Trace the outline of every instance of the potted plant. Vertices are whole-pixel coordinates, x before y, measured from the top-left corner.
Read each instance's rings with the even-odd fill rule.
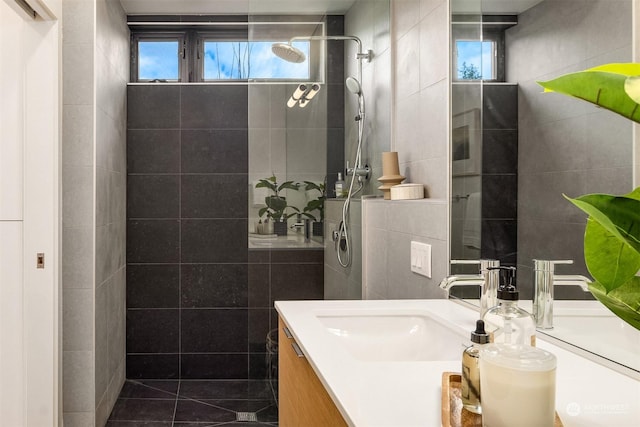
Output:
[[[584,241],[584,250],[586,265],[594,280],[589,286],[591,293],[615,314],[635,328],[640,330],[640,277],[637,275],[640,269],[640,186],[630,193],[622,196],[603,194],[591,194],[568,200],[589,215],[586,227]],[[640,64],[635,63],[627,64],[609,64],[576,73],[568,74],[546,82],[538,82],[548,92],[553,91],[582,99],[619,114],[635,122],[640,123]]]
[[[292,181],[287,181],[279,185],[274,174],[272,177],[260,179],[255,188],[267,188],[273,193],[265,198],[265,207],[261,208],[258,213],[261,219],[266,215],[265,223],[272,221],[275,234],[280,236],[287,235],[287,219],[301,211],[294,206],[288,206],[285,196],[282,195],[282,190],[289,189],[297,190],[299,186]],[[287,209],[295,211],[291,213],[287,213]]]
[[[319,192],[319,194],[317,198],[309,200],[307,204],[304,208],[302,214],[313,221],[312,230],[312,234],[315,236],[323,236],[324,210],[324,204],[326,196],[325,192],[326,186],[324,182],[319,184],[309,181],[304,181],[305,187],[305,191],[311,191],[315,190]],[[317,211],[319,219],[312,213]]]

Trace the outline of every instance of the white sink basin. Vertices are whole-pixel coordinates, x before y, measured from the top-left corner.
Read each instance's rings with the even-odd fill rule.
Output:
[[[315,315],[330,334],[347,349],[354,358],[360,361],[376,362],[433,361],[460,360],[461,354],[465,340],[461,333],[447,326],[430,314],[420,313],[408,313],[404,314],[357,314],[337,315],[321,314]]]

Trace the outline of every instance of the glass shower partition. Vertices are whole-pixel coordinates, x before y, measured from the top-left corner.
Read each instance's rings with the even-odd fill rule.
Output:
[[[249,54],[257,60],[251,64],[248,80],[248,202],[247,206],[249,266],[249,350],[253,356],[265,358],[265,371],[260,373],[273,390],[277,390],[277,317],[273,302],[280,300],[324,299],[324,202],[326,195],[328,170],[343,167],[343,132],[336,136],[333,121],[344,116],[343,91],[337,93],[330,82],[336,72],[342,81],[343,46],[326,41],[297,40],[290,45],[303,52],[305,58],[300,62],[288,62],[275,55],[270,47],[275,43],[287,44],[292,37],[322,36],[342,28],[342,16],[306,15],[267,15],[256,13],[248,16],[248,39],[253,48]]]

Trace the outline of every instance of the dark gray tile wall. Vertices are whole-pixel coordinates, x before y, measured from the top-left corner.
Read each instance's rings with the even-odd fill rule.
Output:
[[[543,94],[537,82],[560,76],[568,72],[586,69],[597,65],[615,62],[625,63],[632,60],[632,1],[589,0],[581,2],[566,2],[544,1],[519,15],[517,25],[506,30],[507,78],[519,83],[519,133],[518,280],[521,290],[520,298],[532,296],[533,259],[574,260],[574,264],[557,266],[557,274],[589,274],[584,262],[583,243],[586,216],[564,198],[563,194],[573,197],[591,193],[626,193],[633,188],[632,124],[627,119],[579,100],[559,94]],[[591,294],[572,286],[556,288],[554,298],[561,299],[570,296],[574,299],[591,298]]]
[[[484,84],[483,90],[482,181],[482,195],[481,258],[496,259],[500,260],[502,265],[516,265],[517,241],[518,155],[518,85]]]
[[[327,189],[328,197],[335,197],[334,190],[338,171],[344,174],[345,164],[345,90],[344,41],[328,41],[327,46],[327,152]],[[344,35],[344,16],[333,15],[326,18],[327,34],[334,35]]]
[[[178,85],[132,85],[128,87],[127,210],[127,377],[133,379],[181,378],[186,379],[266,379],[266,335],[278,325],[273,303],[278,299],[321,299],[323,295],[323,252],[319,250],[305,251],[251,251],[247,250],[248,210],[248,129],[247,85],[182,86]]]

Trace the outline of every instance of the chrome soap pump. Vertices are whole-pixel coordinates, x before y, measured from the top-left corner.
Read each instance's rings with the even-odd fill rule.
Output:
[[[463,351],[462,360],[462,372],[461,395],[464,408],[472,413],[481,414],[481,403],[480,374],[479,361],[481,346],[485,344],[489,343],[489,334],[486,333],[483,320],[477,320],[475,331],[471,332],[471,339],[472,345],[468,347]]]
[[[495,343],[518,344],[535,346],[535,339],[536,335],[535,321],[532,315],[518,306],[519,294],[515,285],[515,279],[516,267],[495,267],[501,270],[499,288],[497,293],[498,305],[488,310],[483,318],[486,327],[490,335],[490,342]]]

